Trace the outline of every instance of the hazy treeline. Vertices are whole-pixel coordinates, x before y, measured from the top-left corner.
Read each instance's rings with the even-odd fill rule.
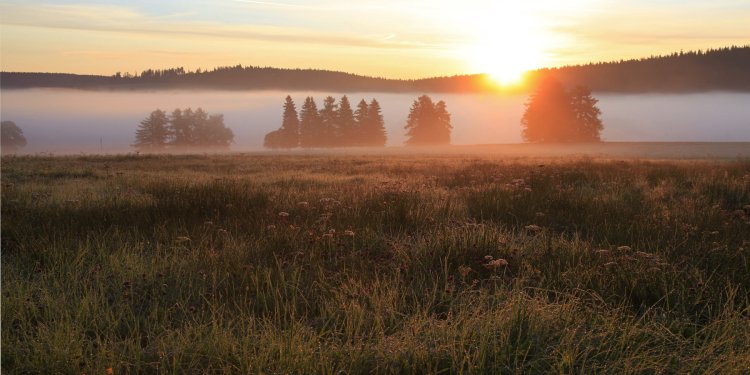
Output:
[[[369,104],[363,99],[358,103],[356,110],[352,108],[347,96],[343,95],[337,104],[332,96],[326,97],[319,110],[313,97],[307,97],[298,114],[295,104],[291,96],[287,96],[283,108],[283,116],[281,128],[267,134],[264,140],[264,146],[268,148],[317,148],[363,146],[374,147],[384,147],[387,139],[381,108],[379,102],[373,98]]]
[[[190,107],[184,110],[176,109],[169,115],[164,111],[157,109],[141,122],[136,131],[135,140],[132,146],[141,151],[153,152],[174,150],[193,149],[227,149],[234,138],[232,130],[224,125],[224,118],[222,114],[209,114],[200,108],[193,111]]]
[[[0,88],[55,87],[80,88],[158,88],[255,89],[345,91],[406,92],[484,92],[496,90],[482,74],[407,80],[386,79],[332,71],[308,69],[286,69],[237,65],[204,70],[187,71],[183,68],[159,70],[149,69],[139,74],[119,73],[112,76],[81,75],[50,73],[0,72]],[[670,55],[538,70],[529,73],[529,79],[533,81],[552,75],[568,86],[584,85],[595,91],[628,92],[646,92],[650,91],[679,92],[714,90],[733,90],[750,91],[750,45],[698,51],[674,53]]]
[[[307,97],[298,114],[294,100],[288,95],[283,106],[282,124],[280,128],[267,134],[264,140],[264,147],[276,149],[350,147],[382,147],[386,145],[387,137],[380,105],[375,98],[368,104],[363,98],[358,104],[356,110],[353,110],[347,96],[342,96],[339,102],[331,96],[325,98],[322,108],[319,110],[313,97]],[[413,102],[404,128],[407,132],[406,146],[450,145],[451,129],[451,116],[444,101],[433,102],[429,96],[423,94]]]
[[[647,58],[598,63],[554,69],[543,69],[534,73],[538,76],[544,77],[552,75],[567,86],[584,85],[595,91],[628,92],[658,91],[673,92],[720,90],[745,91],[750,90],[750,46],[715,49],[704,51],[678,52],[667,56],[654,56]]]

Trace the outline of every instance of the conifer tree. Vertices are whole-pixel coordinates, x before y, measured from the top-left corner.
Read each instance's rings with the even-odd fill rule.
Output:
[[[335,137],[337,140],[337,146],[345,147],[354,145],[357,142],[353,140],[356,136],[356,124],[354,114],[349,101],[346,95],[345,95],[340,98],[337,114],[337,125]]]
[[[367,109],[367,113],[364,124],[361,128],[361,132],[364,139],[363,145],[373,147],[384,147],[386,143],[387,139],[386,131],[384,126],[384,122],[380,106],[377,100],[373,98]]]
[[[450,115],[447,111],[447,105],[441,100],[436,106],[432,101],[430,97],[426,95],[421,95],[413,104],[410,110],[405,128],[407,131],[408,138],[406,144],[410,146],[441,145],[446,145],[450,143],[450,135],[452,127],[450,120]]]
[[[281,129],[280,130],[282,134],[281,145],[282,148],[296,148],[299,144],[299,119],[294,102],[289,94],[285,100],[283,117]]]
[[[300,146],[306,148],[319,147],[323,145],[321,122],[316,103],[312,97],[307,97],[300,111]]]
[[[366,101],[363,99],[361,99],[354,114],[354,118],[356,125],[357,130],[355,135],[352,140],[353,145],[357,146],[364,145],[368,142],[367,135],[368,123],[370,120],[368,112],[369,108]]]
[[[331,96],[329,96],[324,99],[323,106],[320,110],[319,115],[320,113],[321,130],[320,132],[321,142],[320,146],[327,147],[335,146],[337,143],[335,138],[337,126],[337,107],[335,103],[335,99]]]
[[[264,139],[264,147],[271,148],[280,148],[287,149],[299,147],[300,127],[299,120],[293,99],[287,94],[283,108],[282,124],[280,129],[271,132],[266,135]]]
[[[165,112],[158,109],[150,113],[149,117],[141,121],[136,131],[135,142],[132,146],[141,151],[159,151],[163,150],[167,144],[167,140],[169,133],[169,120]]]

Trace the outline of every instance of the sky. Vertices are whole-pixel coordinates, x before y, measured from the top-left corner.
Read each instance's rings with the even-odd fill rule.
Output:
[[[484,0],[443,1],[439,0],[262,0],[138,0],[134,1],[0,0],[0,67],[5,71],[60,72],[109,75],[119,72],[136,73],[149,68],[160,69],[180,66],[189,70],[234,65],[326,69],[387,78],[417,78],[486,72],[502,80],[512,81],[523,71],[538,68],[643,57],[681,51],[750,44],[750,0],[681,1],[669,0],[565,0],[490,1]]]

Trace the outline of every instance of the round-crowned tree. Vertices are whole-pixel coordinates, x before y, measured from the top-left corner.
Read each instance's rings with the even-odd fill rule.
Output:
[[[541,82],[526,104],[526,110],[521,120],[523,128],[522,137],[526,142],[543,143],[600,142],[600,135],[603,125],[600,118],[601,112],[596,105],[598,100],[594,98],[588,88],[578,86],[571,90],[567,90],[560,82],[553,78],[548,78]]]

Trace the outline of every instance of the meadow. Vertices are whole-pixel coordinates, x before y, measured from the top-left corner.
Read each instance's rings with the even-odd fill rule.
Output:
[[[491,374],[536,373],[667,373],[750,374],[750,160],[637,160],[572,156],[543,158],[461,154],[389,155],[130,155],[110,156],[3,156],[2,163],[2,373],[265,373],[482,373]]]

